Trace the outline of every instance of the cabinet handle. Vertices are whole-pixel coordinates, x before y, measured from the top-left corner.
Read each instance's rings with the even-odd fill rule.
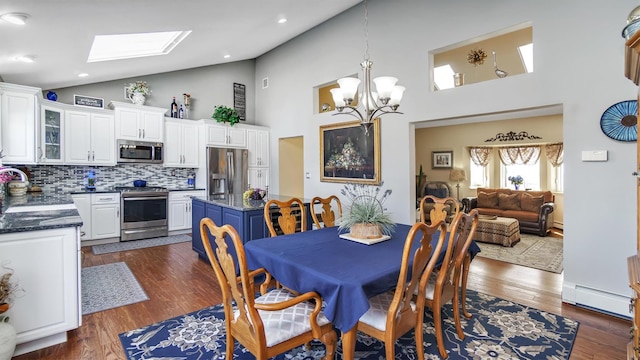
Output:
[[[145,129],[142,129],[142,137],[145,138],[146,138]]]
[[[142,137],[141,130],[142,129],[138,129],[138,138],[141,138]]]
[[[632,313],[633,313],[635,304],[636,298],[631,298],[630,301],[629,308],[629,312]]]
[[[116,213],[116,217],[119,218],[120,216],[120,209],[117,209]]]
[[[90,151],[88,151],[87,161],[90,161],[91,159],[90,155]]]
[[[185,203],[185,212],[188,212],[188,203]]]

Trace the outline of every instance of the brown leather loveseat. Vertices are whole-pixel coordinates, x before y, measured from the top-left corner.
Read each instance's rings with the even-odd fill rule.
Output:
[[[462,199],[463,208],[467,212],[475,208],[482,215],[496,215],[502,217],[514,218],[518,220],[521,232],[536,234],[540,236],[545,236],[553,225],[554,196],[551,191],[525,191],[506,189],[477,188],[477,197],[469,197]]]

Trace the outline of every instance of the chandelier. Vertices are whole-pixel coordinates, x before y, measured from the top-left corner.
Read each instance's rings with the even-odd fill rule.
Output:
[[[384,76],[373,79],[377,92],[372,92],[371,83],[371,73],[372,63],[369,59],[368,28],[368,17],[367,0],[364,0],[364,6],[365,20],[364,24],[365,36],[365,50],[364,61],[360,64],[363,70],[364,78],[362,91],[360,95],[359,103],[354,106],[354,99],[358,90],[361,80],[353,77],[348,77],[337,80],[339,87],[330,90],[337,110],[338,112],[331,115],[337,115],[344,114],[351,115],[359,119],[362,126],[367,134],[372,124],[374,119],[380,115],[390,113],[403,114],[397,111],[404,91],[406,87],[396,85],[397,78],[389,76]]]

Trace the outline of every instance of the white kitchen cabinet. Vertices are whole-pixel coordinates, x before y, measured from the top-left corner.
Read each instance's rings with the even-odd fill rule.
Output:
[[[248,167],[248,173],[249,187],[253,188],[257,188],[264,189],[268,186],[269,180],[269,169],[260,167]]]
[[[83,241],[92,239],[91,238],[91,194],[87,193],[80,194],[72,194],[71,196],[80,216],[83,220],[83,224],[80,229],[80,239]]]
[[[38,135],[36,131],[37,106],[36,95],[41,89],[24,86],[4,83],[0,83],[0,147],[4,156],[1,162],[9,164],[36,164],[36,147]]]
[[[164,136],[164,115],[167,111],[167,109],[145,106],[119,102],[110,102],[109,107],[115,110],[115,117],[116,139],[121,139],[142,141],[155,142],[163,142]]]
[[[81,228],[81,241],[115,238],[120,238],[120,193],[83,193],[81,194],[72,194],[73,201],[83,221],[83,225]]]
[[[207,146],[219,146],[226,147],[247,148],[247,136],[246,129],[237,125],[232,126],[225,124],[211,123],[207,123],[206,128],[206,132]]]
[[[164,153],[163,166],[168,167],[197,168],[199,157],[199,124],[189,120],[178,120],[166,119],[165,124],[165,130]]]
[[[93,112],[85,111],[67,110],[65,113],[64,142],[65,164],[72,164],[97,165],[116,165],[116,160],[114,117],[109,112]]]
[[[64,162],[63,141],[64,110],[54,107],[45,105],[41,105],[40,122],[39,121],[40,131],[40,144],[38,148],[38,163],[55,164],[60,164]]]
[[[97,193],[95,194],[91,194],[91,239],[95,240],[98,239],[113,238],[120,237],[120,193]]]
[[[172,191],[169,193],[168,206],[168,231],[188,230],[185,232],[191,232],[192,223],[192,203],[191,196],[197,196],[204,197],[206,194],[205,190],[195,190],[191,191]]]
[[[251,127],[246,129],[247,139],[247,145],[249,161],[248,164],[249,167],[269,167],[269,130]]]
[[[9,316],[17,334],[17,344],[15,356],[67,341],[67,331],[78,328],[81,324],[80,285],[80,247],[77,226],[45,230],[9,233],[0,235],[0,263],[5,264],[13,270],[13,277],[19,281],[19,287],[25,291],[20,292],[12,306],[4,315]]]

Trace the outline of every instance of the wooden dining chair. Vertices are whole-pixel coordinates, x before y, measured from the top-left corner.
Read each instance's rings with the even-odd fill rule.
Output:
[[[439,198],[432,195],[425,195],[420,201],[420,221],[427,224],[441,220],[449,223],[456,214],[460,212],[460,204],[456,199],[451,197]]]
[[[415,297],[414,292],[424,292],[427,280],[433,271],[446,238],[446,226],[442,220],[429,226],[422,223],[417,223],[412,226],[406,238],[403,251],[400,272],[395,290],[377,295],[369,300],[370,308],[359,320],[357,326],[358,330],[384,342],[385,346],[386,359],[395,359],[395,341],[413,328],[416,339],[416,350],[419,360],[424,360],[423,329],[422,331],[425,297]],[[436,246],[432,247],[431,242],[434,235],[438,230],[440,233]],[[412,254],[412,248],[418,241],[420,245],[413,254],[413,262],[410,269],[409,265]],[[424,276],[425,280],[421,281]]]
[[[418,291],[417,294],[424,294],[425,300],[425,306],[432,310],[436,336],[439,351],[442,358],[448,357],[444,344],[441,314],[443,305],[451,301],[458,338],[462,340],[464,336],[460,316],[460,302],[462,301],[463,312],[468,319],[472,316],[466,310],[466,289],[468,273],[468,267],[471,259],[468,251],[478,223],[478,212],[474,209],[469,215],[459,211],[449,226],[449,234],[447,242],[447,249],[439,269],[429,279],[425,279],[426,283],[424,292]]]
[[[286,234],[291,234],[297,232],[302,232],[306,231],[306,209],[302,201],[298,198],[294,197],[287,201],[281,201],[274,199],[268,201],[264,207],[264,217],[271,237]]]
[[[326,198],[313,197],[311,203],[311,213],[314,223],[317,228],[328,227],[332,227],[337,225],[337,220],[342,219],[342,207],[340,199],[336,195],[332,195]],[[321,213],[316,213],[316,205],[321,206]],[[337,217],[334,208],[338,212]]]
[[[326,355],[324,359],[333,359],[337,341],[337,335],[332,325],[321,311],[322,300],[316,292],[311,292],[295,295],[284,289],[274,289],[255,298],[254,278],[258,275],[268,274],[264,268],[249,271],[243,244],[236,230],[230,225],[217,226],[210,218],[203,218],[200,223],[200,232],[206,253],[222,290],[226,331],[226,359],[233,359],[235,339],[258,359],[267,359],[317,339],[326,345]],[[236,258],[241,274],[236,278]],[[230,248],[235,250],[235,256],[229,252]],[[209,232],[213,240],[209,239]]]

